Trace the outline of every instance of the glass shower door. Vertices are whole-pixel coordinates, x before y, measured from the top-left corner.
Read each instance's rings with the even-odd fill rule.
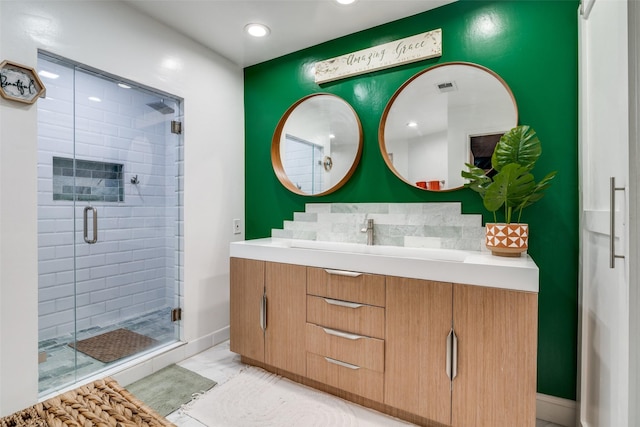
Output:
[[[39,291],[40,392],[51,391],[179,339],[179,322],[174,322],[180,304],[179,285],[180,255],[181,136],[171,132],[171,123],[180,120],[181,104],[179,100],[58,59],[41,55],[38,68],[57,76],[46,82],[48,98],[39,103],[39,248]]]

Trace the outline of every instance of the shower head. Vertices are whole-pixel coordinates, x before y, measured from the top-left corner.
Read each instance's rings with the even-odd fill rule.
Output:
[[[160,100],[160,101],[148,103],[147,105],[150,107],[163,114],[169,114],[174,113],[175,110],[164,103],[164,100]]]

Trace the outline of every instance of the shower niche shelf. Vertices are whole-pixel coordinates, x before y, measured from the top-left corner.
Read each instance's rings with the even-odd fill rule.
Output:
[[[123,164],[74,159],[61,157],[53,157],[53,200],[84,201],[124,202],[124,195]]]

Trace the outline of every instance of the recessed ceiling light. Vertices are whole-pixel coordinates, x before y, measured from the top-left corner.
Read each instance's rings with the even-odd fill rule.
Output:
[[[417,127],[417,123],[413,121],[411,121],[407,123],[407,126],[410,127]]]
[[[344,5],[348,5],[353,3],[357,0],[334,0],[339,4]]]
[[[97,97],[93,96],[89,96],[91,97],[88,97],[88,101],[89,100],[93,102],[101,102],[101,99]]]
[[[45,70],[41,70],[37,73],[41,76],[46,78],[55,79],[59,78],[59,75]]]
[[[127,89],[131,89],[131,86],[128,85],[123,83],[119,83],[117,84],[120,88]]]
[[[266,36],[270,33],[270,29],[266,25],[255,23],[249,23],[251,24],[247,24],[244,28],[246,32],[250,35],[254,37],[262,37]]]

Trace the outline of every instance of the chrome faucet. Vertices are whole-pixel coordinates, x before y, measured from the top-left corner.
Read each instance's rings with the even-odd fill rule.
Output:
[[[367,233],[367,245],[373,245],[374,243],[373,237],[374,229],[374,220],[372,219],[367,219],[366,222],[366,226],[361,229],[362,234],[363,233]]]

